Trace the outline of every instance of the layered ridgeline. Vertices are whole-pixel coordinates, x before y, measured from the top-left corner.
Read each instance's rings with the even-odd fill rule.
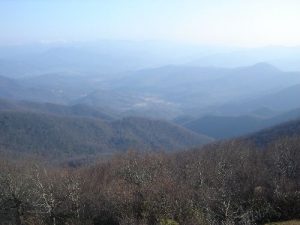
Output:
[[[21,110],[2,110],[0,113],[0,149],[7,151],[33,153],[49,156],[60,155],[66,155],[71,156],[76,155],[99,154],[110,154],[114,152],[126,151],[131,149],[141,151],[160,151],[158,150],[172,151],[194,147],[208,143],[213,140],[206,136],[197,134],[179,126],[170,123],[165,121],[140,118],[133,117],[116,120],[106,120],[93,117],[88,114],[88,116],[67,116],[67,113],[59,114]]]
[[[96,73],[70,72],[51,72],[43,71],[37,74],[20,78],[9,79],[4,77],[0,78],[0,97],[13,99],[64,104],[87,104],[94,107],[99,107],[116,112],[125,116],[143,116],[155,118],[173,119],[178,116],[187,115],[197,117],[216,112],[224,116],[243,115],[263,107],[267,107],[276,111],[285,111],[300,107],[300,103],[296,101],[299,97],[300,72],[284,72],[271,65],[260,63],[252,66],[236,68],[227,68],[178,66],[174,65],[148,69],[110,74],[100,72]],[[2,74],[8,77],[13,77],[8,74]]]

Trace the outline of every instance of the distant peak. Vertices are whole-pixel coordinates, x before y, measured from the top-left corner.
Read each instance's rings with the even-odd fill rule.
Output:
[[[280,70],[276,67],[266,62],[262,62],[255,64],[252,66],[249,67],[252,68],[263,70],[269,70],[278,71]]]

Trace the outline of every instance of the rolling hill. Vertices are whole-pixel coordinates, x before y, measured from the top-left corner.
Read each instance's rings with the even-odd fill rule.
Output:
[[[67,155],[110,154],[114,152],[125,151],[129,149],[134,149],[139,151],[156,150],[160,150],[173,151],[192,147],[208,143],[213,140],[205,136],[194,133],[176,125],[163,121],[138,118],[127,118],[110,122],[93,118],[75,117],[70,117],[60,116],[42,113],[37,113],[21,111],[0,111],[0,149],[4,149],[8,151],[32,153],[49,156],[62,155]]]
[[[34,86],[28,86],[24,85],[21,81],[13,79],[8,78],[4,76],[0,76],[0,98],[5,98],[17,100],[24,100],[42,102],[53,102],[60,103],[64,101],[64,99],[57,93],[52,92],[51,90],[47,90],[39,87],[38,85]]]
[[[0,110],[20,111],[24,111],[40,113],[46,113],[60,116],[64,116],[69,117],[67,116],[78,117],[89,117],[109,121],[116,119],[112,112],[101,109],[96,108],[86,105],[80,104],[70,105],[63,105],[51,103],[43,103],[24,101],[12,100],[4,99],[0,99]]]
[[[260,131],[250,135],[247,136],[243,139],[253,142],[259,146],[264,146],[272,142],[280,141],[282,139],[288,137],[295,137],[299,138],[300,134],[300,120],[298,119],[299,120],[294,120],[266,129],[264,129]]]
[[[206,116],[201,118],[186,122],[183,126],[196,132],[210,136],[219,139],[223,139],[236,137],[258,131],[262,129],[276,125],[281,123],[300,118],[300,109],[295,109],[275,116],[269,117],[258,116],[254,115],[234,116]]]
[[[298,99],[300,98],[300,84],[296,84],[268,94],[259,97],[241,101],[233,103],[228,103],[216,109],[217,112],[223,114],[243,114],[248,113],[256,109],[261,107],[279,111],[286,111],[294,109],[300,107],[300,103]]]
[[[13,97],[12,98],[20,91],[22,91],[19,89],[22,89],[18,83],[12,79],[2,76],[0,76],[0,96],[5,98],[5,97],[9,98]]]
[[[207,136],[199,134],[195,135],[196,133],[190,131],[182,127],[160,120],[154,120],[142,118],[134,117],[129,117],[111,122],[111,126],[115,132],[114,143],[121,143],[120,147],[124,149],[132,148],[131,141],[135,140],[136,145],[136,149],[161,150],[172,150],[184,149],[188,147],[193,147],[198,145],[202,145],[208,143],[213,140]],[[125,142],[130,141],[129,144]]]

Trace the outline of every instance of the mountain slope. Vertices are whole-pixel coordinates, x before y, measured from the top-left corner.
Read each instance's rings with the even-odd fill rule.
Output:
[[[29,86],[23,85],[23,83],[17,80],[12,79],[2,76],[0,76],[0,98],[6,98],[18,100],[38,101],[43,102],[63,102],[64,100],[60,95],[49,90],[46,90],[42,88],[39,88],[38,85],[34,86]]]
[[[9,97],[7,98],[14,97],[16,95],[21,88],[19,84],[15,81],[12,79],[2,76],[0,76],[0,96],[3,97]]]
[[[299,137],[300,135],[300,120],[294,120],[266,129],[262,130],[256,133],[250,135],[244,138],[245,139],[254,143],[260,146],[264,146],[274,141],[277,141],[284,138],[289,137]]]
[[[68,118],[53,116],[45,114],[40,114],[25,112],[1,112],[0,115],[0,139],[1,147],[5,149],[22,152],[50,154],[85,153],[95,152],[97,148],[99,152],[104,150],[107,144],[104,140],[108,140],[112,133],[111,129],[103,121],[90,119]]]
[[[195,132],[203,134],[219,139],[229,138],[236,137],[251,133],[269,127],[291,120],[295,119],[300,118],[300,109],[296,109],[291,111],[274,116],[270,118],[261,117],[249,115],[243,116],[207,116],[194,120],[187,122],[183,126],[194,131]]]
[[[133,117],[129,117],[121,120],[113,121],[111,124],[115,132],[116,143],[121,143],[121,147],[126,149],[132,146],[125,141],[134,139],[137,144],[136,148],[155,150],[182,149],[186,148],[187,146],[192,147],[210,142],[212,139],[207,136],[195,133],[188,130],[184,128],[161,120],[153,120],[142,118]]]
[[[235,137],[260,129],[260,125],[261,119],[249,116],[230,117],[214,116],[206,116],[199,119],[188,122],[183,126],[193,131],[198,133],[202,132],[207,135],[210,135],[215,138],[221,139]]]
[[[51,103],[43,103],[23,101],[12,100],[4,99],[0,99],[0,110],[21,111],[33,112],[40,113],[45,113],[69,117],[67,116],[80,117],[89,117],[103,120],[110,121],[115,119],[111,112],[103,112],[104,110],[97,109],[90,106],[81,104],[71,105],[70,106]]]
[[[293,109],[300,107],[300,101],[298,100],[300,97],[300,84],[296,84],[272,93],[255,98],[233,103],[229,103],[222,106],[217,109],[218,112],[224,114],[234,114],[248,113],[260,107],[269,108],[274,110],[285,111]]]
[[[119,121],[109,122],[92,118],[64,117],[47,114],[16,111],[2,111],[0,114],[0,148],[13,151],[32,153],[36,153],[44,155],[71,155],[109,153],[131,149],[140,151],[151,150],[168,150],[172,151],[208,143],[213,139],[207,137],[198,135],[178,126],[162,121],[149,120],[145,119],[130,118]]]

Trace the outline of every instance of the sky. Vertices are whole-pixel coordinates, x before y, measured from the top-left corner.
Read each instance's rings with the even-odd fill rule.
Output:
[[[0,0],[0,44],[7,44],[33,42],[50,42],[61,41],[65,42],[80,41],[92,41],[101,39],[124,40],[158,40],[213,45],[255,46],[274,45],[296,46],[300,44],[300,31],[299,27],[300,15],[300,0],[294,0],[79,0]]]

